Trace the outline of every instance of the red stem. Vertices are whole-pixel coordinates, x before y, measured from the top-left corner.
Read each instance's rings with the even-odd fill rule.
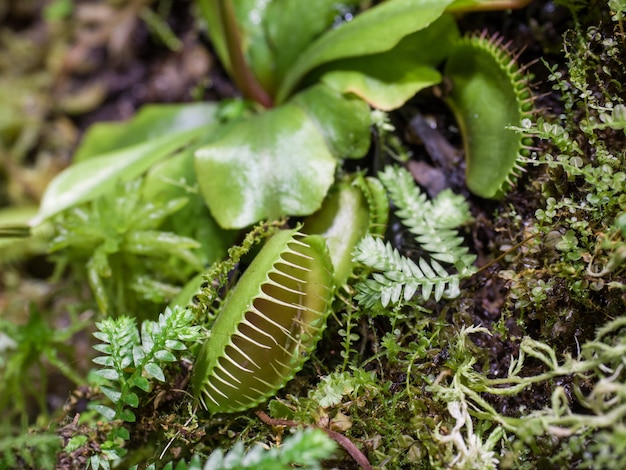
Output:
[[[331,438],[346,450],[356,462],[360,465],[363,470],[372,470],[372,467],[367,458],[347,437],[339,433],[317,425],[305,425],[308,427],[319,429],[326,433]],[[284,426],[295,427],[302,425],[292,420],[276,419],[272,418],[264,412],[258,409],[255,413],[265,424],[272,426]]]
[[[232,0],[222,0],[218,2],[219,17],[224,29],[224,35],[226,42],[228,52],[231,62],[231,67],[233,78],[245,98],[253,100],[257,102],[266,108],[271,108],[273,105],[273,101],[269,94],[264,90],[250,69],[244,57],[241,43],[241,39],[232,2]]]

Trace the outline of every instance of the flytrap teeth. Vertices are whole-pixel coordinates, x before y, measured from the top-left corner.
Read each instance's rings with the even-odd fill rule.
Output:
[[[199,354],[193,377],[194,392],[206,409],[213,413],[242,411],[262,403],[284,386],[301,368],[323,333],[334,295],[333,269],[324,238],[318,235],[303,235],[294,230],[284,230],[274,235],[261,250],[241,278],[224,303],[215,321],[210,335]]]

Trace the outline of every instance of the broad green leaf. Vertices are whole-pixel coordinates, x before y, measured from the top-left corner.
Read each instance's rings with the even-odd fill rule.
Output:
[[[390,50],[399,43],[402,38],[426,27],[441,16],[452,0],[390,0],[365,11],[350,22],[345,23],[323,35],[306,49],[287,73],[277,92],[276,103],[284,102],[307,74],[320,65],[340,59],[370,55]]]
[[[369,148],[371,140],[370,129],[371,119],[369,106],[361,100],[354,97],[347,97],[326,86],[320,84],[307,89],[293,98],[289,103],[299,106],[315,123],[322,132],[329,148],[335,157],[342,158],[360,158],[364,156]]]
[[[362,59],[360,64],[354,64],[353,70],[341,70],[330,72],[322,78],[325,83],[343,93],[352,93],[358,96],[375,108],[386,111],[390,111],[398,108],[419,91],[425,88],[441,82],[441,76],[438,71],[429,66],[422,66],[396,61],[388,63],[386,67],[380,67],[375,73],[367,73],[372,65],[378,63],[385,64],[384,60],[378,60]]]
[[[42,200],[38,215],[31,221],[31,225],[36,225],[47,218],[75,205],[95,198],[115,188],[119,181],[129,181],[139,176],[154,164],[175,151],[181,147],[189,144],[206,132],[205,128],[198,128],[173,134],[167,134],[149,141],[105,154],[80,162],[69,167],[59,174],[48,186]]]
[[[243,54],[258,81],[270,95],[274,94],[279,83],[286,71],[307,46],[322,33],[333,25],[342,14],[351,6],[358,6],[361,0],[316,0],[314,5],[303,0],[233,0],[232,4],[237,23]],[[201,11],[209,26],[208,33],[222,63],[228,72],[232,72],[231,59],[228,52],[224,28],[220,18],[220,0],[199,0]]]
[[[397,109],[418,92],[441,81],[441,75],[436,68],[443,60],[459,35],[455,22],[449,15],[444,15],[426,28],[403,38],[393,49],[382,53],[361,57],[351,58],[333,62],[321,68],[322,81],[334,89],[342,93],[353,93],[369,103],[373,107],[387,111]],[[430,47],[434,43],[438,47]]]
[[[340,20],[343,15],[352,7],[358,7],[362,0],[344,0],[340,2],[336,0],[316,0],[313,6],[311,2],[299,0],[274,0],[269,3],[263,22],[268,35],[265,39],[273,51],[273,61],[271,69],[272,74],[271,81],[263,82],[268,92],[274,96],[278,85],[289,69],[308,46],[324,32]],[[258,61],[251,61],[252,68],[256,72],[259,67]]]
[[[477,11],[491,11],[522,8],[528,5],[532,0],[455,0],[446,10],[452,13],[460,14]]]
[[[244,54],[249,57],[248,50],[256,41],[257,46],[267,50],[268,46],[264,38],[264,25],[263,20],[267,6],[271,0],[225,0],[231,2],[233,7]],[[226,2],[223,0],[197,0],[202,16],[207,23],[208,28],[207,32],[224,68],[230,73],[232,69],[231,62],[220,12],[221,6]]]
[[[216,220],[223,228],[243,228],[264,219],[275,219],[284,215],[307,215],[318,209],[328,189],[333,182],[336,160],[331,153],[318,126],[299,106],[288,104],[231,125],[220,139],[196,151],[196,172],[202,195]]]
[[[218,107],[217,103],[194,103],[192,104],[170,104],[148,105],[141,108],[133,118],[127,121],[98,123],[89,127],[73,157],[75,163],[116,150],[145,142],[166,135],[173,135],[179,132],[193,129],[215,122]]]

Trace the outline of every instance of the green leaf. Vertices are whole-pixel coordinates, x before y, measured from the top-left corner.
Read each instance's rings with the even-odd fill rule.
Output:
[[[329,150],[323,136],[314,121],[309,118],[301,108],[291,103],[245,120],[237,122],[228,128],[220,139],[199,149],[196,153],[196,170],[201,192],[214,217],[223,228],[242,228],[264,219],[275,219],[285,215],[307,215],[319,208],[326,193],[333,181],[336,162]]]
[[[139,404],[139,399],[137,394],[133,392],[129,392],[131,393],[126,393],[123,398],[125,404],[132,407],[137,408]]]
[[[104,395],[112,401],[110,402],[116,403],[119,401],[122,395],[120,391],[113,389],[109,387],[101,386],[100,388]]]
[[[165,362],[174,362],[177,360],[175,356],[170,352],[166,350],[155,351],[154,357],[159,360]]]
[[[435,69],[445,57],[459,35],[455,21],[448,15],[444,15],[428,27],[422,30],[405,37],[399,44],[389,51],[362,57],[351,58],[331,63],[320,71],[323,82],[342,93],[352,93],[360,97],[374,107],[388,111],[398,108],[419,91],[440,82],[441,74]],[[437,48],[428,46],[437,43]]]
[[[295,434],[290,436],[286,439],[280,449],[282,454],[281,459],[284,462],[295,463],[306,467],[311,466],[317,466],[320,460],[329,458],[337,447],[336,443],[324,432],[319,429],[309,429],[303,431],[299,431]]]
[[[126,422],[134,422],[136,421],[136,417],[134,413],[130,410],[126,409],[123,409],[120,413],[119,418]]]
[[[265,40],[273,55],[271,66],[271,80],[264,81],[262,75],[258,73],[260,69],[254,49],[251,49],[250,59],[252,68],[270,93],[274,94],[277,86],[302,53],[318,36],[330,28],[337,19],[341,15],[350,7],[358,7],[361,0],[345,0],[341,2],[334,0],[316,0],[314,7],[308,2],[300,0],[274,0],[268,4],[262,23],[266,32]]]
[[[109,356],[98,356],[100,357],[95,357],[92,361],[97,364],[100,365],[107,367],[113,367],[114,365],[114,361],[113,357]],[[101,345],[97,345],[95,346],[99,346]],[[94,349],[96,349],[95,347],[94,345]]]
[[[129,440],[130,438],[129,430],[124,427],[117,427],[115,431],[115,436],[124,440]]]
[[[89,408],[94,410],[101,414],[103,417],[110,421],[114,420],[116,415],[115,410],[107,406],[97,404],[95,405],[90,405]]]
[[[177,350],[183,350],[187,349],[187,347],[182,341],[176,340],[166,340],[165,344],[168,349]]]
[[[441,16],[452,0],[391,0],[378,5],[357,16],[353,21],[347,22],[323,35],[306,49],[287,73],[277,92],[276,103],[284,102],[304,77],[316,67],[335,60],[374,54],[390,50],[399,43],[402,38],[426,27]]]
[[[92,199],[114,189],[118,181],[128,181],[134,179],[148,169],[152,165],[205,133],[207,129],[199,128],[174,134],[166,134],[146,142],[98,156],[71,166],[59,174],[48,186],[43,197],[38,215],[31,221],[31,225],[37,225],[42,221],[70,207]]]
[[[119,374],[116,370],[112,369],[101,369],[94,372],[98,375],[109,380],[111,380],[115,381],[119,379]]]
[[[88,437],[83,435],[77,435],[70,438],[65,447],[64,450],[66,453],[70,453],[76,450],[84,445],[88,441]]]
[[[323,82],[343,93],[352,93],[358,96],[375,108],[390,111],[398,108],[419,91],[425,88],[441,82],[441,76],[438,71],[429,66],[420,66],[413,63],[403,63],[399,61],[389,61],[381,56],[376,59],[357,59],[351,64],[352,70],[341,70],[330,72],[323,77]],[[374,73],[368,73],[371,67],[376,65]]]
[[[194,165],[194,152],[190,150],[178,154],[159,163],[152,167],[144,179],[142,189],[145,200],[155,201],[160,200],[171,200],[183,197],[189,201],[174,217],[170,217],[161,228],[179,235],[192,238],[201,243],[201,249],[194,251],[205,265],[209,265],[225,256],[227,249],[233,244],[236,233],[221,229],[210,213],[201,195],[198,191]]]
[[[111,122],[97,123],[89,127],[73,157],[75,163],[110,152],[145,142],[164,135],[173,135],[183,131],[194,129],[214,122],[218,105],[214,103],[194,103],[192,104],[152,104],[143,106],[131,120],[123,122]]]
[[[371,140],[370,131],[371,118],[369,106],[360,99],[344,96],[327,86],[320,84],[309,88],[296,96],[289,102],[300,107],[318,127],[323,134],[329,149],[337,158],[360,158],[364,156],[369,148]]]
[[[267,6],[271,3],[266,0],[237,0],[232,3],[243,52],[250,64],[255,63],[262,57],[266,63],[265,67],[271,67],[271,52],[265,38],[265,25],[263,21]],[[226,41],[223,21],[221,21],[220,4],[224,0],[198,0],[203,17],[208,25],[208,33],[212,44],[226,70],[230,73],[232,72],[231,56],[229,53]],[[255,73],[259,73],[258,66]]]
[[[138,376],[140,377],[135,377],[130,380],[129,383],[132,386],[138,387],[140,389],[146,392],[150,392],[150,385],[148,380],[144,377]]]
[[[165,380],[165,377],[163,372],[160,366],[153,362],[147,364],[144,368],[144,369],[149,376],[154,378],[162,382],[166,381]]]

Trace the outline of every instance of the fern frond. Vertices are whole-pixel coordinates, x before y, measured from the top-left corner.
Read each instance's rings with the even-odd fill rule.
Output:
[[[135,421],[135,415],[128,407],[136,408],[139,404],[139,397],[137,391],[149,392],[151,388],[151,380],[165,381],[163,366],[177,360],[175,352],[186,350],[187,344],[196,340],[200,334],[200,326],[193,326],[194,316],[190,310],[176,306],[172,309],[167,308],[165,312],[159,316],[158,321],[143,321],[139,332],[133,317],[108,318],[95,324],[98,329],[94,334],[103,344],[94,345],[94,349],[104,354],[93,359],[93,362],[104,367],[94,372],[105,380],[105,384],[100,387],[105,396],[115,405],[115,409],[104,405],[94,405],[94,409],[110,420],[119,419],[129,422]]]
[[[254,446],[246,453],[243,444],[240,440],[226,453],[220,448],[213,451],[204,467],[206,469],[218,470],[237,469],[243,470],[248,469],[260,469],[289,470],[295,466],[307,468],[311,470],[319,470],[323,467],[319,461],[329,458],[336,448],[334,441],[319,429],[308,429],[297,431],[286,438],[280,447],[273,447],[267,450],[261,445]]]
[[[354,260],[376,271],[371,278],[356,284],[357,293],[356,298],[365,308],[372,308],[379,300],[383,307],[403,301],[409,301],[421,288],[421,297],[427,301],[433,293],[436,301],[440,300],[443,296],[452,297],[458,295],[460,275],[448,273],[444,267],[434,259],[429,262],[421,257],[416,264],[413,260],[403,256],[389,243],[368,235],[357,245],[354,255]]]
[[[415,183],[410,173],[405,168],[389,166],[379,174],[379,178],[389,193],[391,199],[397,208],[396,214],[411,233],[415,235],[415,239],[421,246],[433,259],[454,265],[459,271],[463,271],[474,262],[475,256],[470,254],[467,247],[462,246],[463,240],[455,229],[471,220],[469,206],[463,196],[455,194],[448,189],[441,192],[437,197],[430,201]]]
[[[472,265],[475,258],[463,244],[463,239],[456,229],[471,219],[468,205],[464,198],[448,190],[443,191],[434,200],[429,200],[415,183],[410,173],[403,168],[390,166],[379,174],[379,178],[397,209],[396,213],[428,256],[414,261],[402,255],[390,243],[368,236],[361,240],[354,253],[354,260],[375,271],[370,278],[357,284],[357,300],[368,309],[380,303],[384,306],[410,301],[418,291],[422,299],[426,301],[432,296],[438,301],[444,296],[452,298],[458,296],[460,280],[471,275],[476,270]],[[451,265],[448,269],[442,263]],[[450,272],[452,268],[457,272]]]

